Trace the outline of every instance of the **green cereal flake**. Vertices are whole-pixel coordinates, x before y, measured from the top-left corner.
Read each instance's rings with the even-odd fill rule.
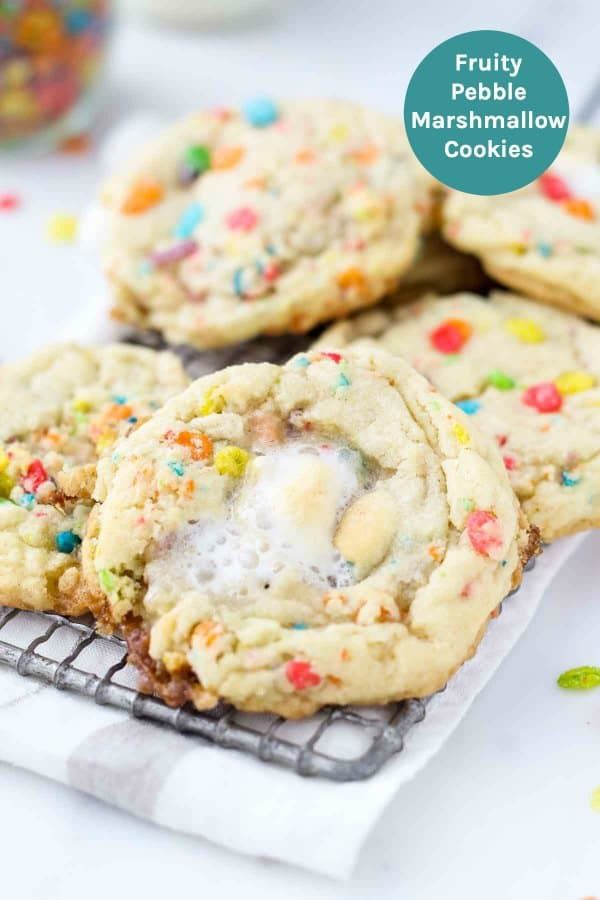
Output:
[[[600,686],[600,668],[589,666],[582,666],[564,672],[557,678],[557,684],[564,689],[573,690],[588,690]]]
[[[516,384],[515,380],[505,373],[500,370],[492,370],[487,376],[488,383],[499,390],[510,390],[514,388]]]
[[[106,593],[110,593],[114,590],[116,586],[117,580],[114,574],[108,569],[102,569],[99,573],[99,577],[100,583],[103,589]]]

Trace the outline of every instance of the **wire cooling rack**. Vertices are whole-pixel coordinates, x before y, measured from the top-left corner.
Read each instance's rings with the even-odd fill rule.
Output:
[[[102,705],[108,705],[224,747],[237,749],[267,762],[277,763],[302,775],[320,776],[335,781],[364,780],[376,773],[390,757],[402,750],[407,733],[425,718],[427,704],[431,698],[414,699],[372,708],[330,707],[307,719],[291,721],[270,714],[245,714],[224,703],[207,712],[198,712],[189,705],[178,709],[170,708],[157,698],[136,691],[136,672],[128,665],[126,644],[117,636],[99,636],[91,622],[84,619],[71,620],[55,614],[38,614],[0,607],[0,662],[14,669],[22,676],[32,676],[61,690],[69,690],[87,697]]]

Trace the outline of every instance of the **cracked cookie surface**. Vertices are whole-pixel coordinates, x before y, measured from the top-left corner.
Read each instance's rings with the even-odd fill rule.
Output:
[[[102,195],[106,214],[105,268],[115,290],[114,314],[120,320],[161,331],[168,341],[205,348],[240,342],[256,335],[306,331],[319,323],[371,304],[394,288],[415,257],[419,232],[434,203],[434,183],[413,157],[400,122],[342,100],[277,103],[264,99],[261,118],[251,103],[241,110],[221,109],[196,114],[175,126],[107,185]]]
[[[544,541],[600,525],[600,328],[577,317],[510,294],[495,292],[488,299],[465,293],[443,298],[431,297],[393,311],[375,310],[333,327],[322,335],[317,345],[378,347],[400,355],[422,372],[446,397],[458,404],[474,423],[497,441],[513,486],[530,521],[539,528]]]
[[[600,321],[600,130],[579,125],[571,131],[561,152],[549,170],[539,178],[521,190],[499,196],[478,196],[449,191],[443,207],[444,236],[454,246],[479,258],[488,274],[501,283],[526,295]]]
[[[0,366],[0,604],[34,610],[48,610],[76,616],[87,610],[89,595],[81,576],[81,544],[92,505],[91,495],[98,456],[111,452],[116,441],[130,432],[166,400],[189,384],[175,355],[122,345],[89,348],[68,344],[49,347],[20,362]]]
[[[494,443],[471,427],[466,417],[403,361],[382,353],[312,352],[295,356],[283,367],[266,363],[239,365],[200,379],[119,446],[117,455],[99,463],[96,520],[86,539],[89,578],[106,597],[109,616],[129,634],[131,657],[144,673],[144,686],[176,704],[189,699],[202,709],[223,699],[242,709],[276,712],[289,717],[305,715],[328,703],[378,703],[411,696],[425,696],[438,689],[474,650],[492,613],[519,578],[529,533]]]

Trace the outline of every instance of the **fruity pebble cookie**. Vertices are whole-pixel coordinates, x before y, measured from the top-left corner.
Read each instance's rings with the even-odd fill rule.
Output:
[[[49,347],[21,362],[0,366],[0,604],[35,610],[50,610],[76,616],[88,609],[88,593],[80,576],[81,543],[92,504],[90,496],[94,481],[97,457],[111,451],[116,439],[128,433],[173,394],[183,389],[188,383],[176,356],[118,344],[94,349],[69,344]]]
[[[485,291],[489,286],[489,281],[476,258],[456,250],[442,239],[436,231],[421,237],[421,244],[414,263],[402,278],[397,288],[386,300],[386,304],[393,305],[418,299],[427,293],[433,292],[441,294],[448,294],[460,291]]]
[[[239,342],[257,335],[307,331],[316,324],[371,304],[392,289],[415,257],[418,235],[434,204],[433,181],[413,158],[401,123],[348,102],[330,101],[276,103],[264,98],[250,102],[240,110],[222,109],[199,113],[176,125],[107,185],[102,195],[105,209],[105,267],[115,293],[114,314],[119,320],[162,332],[168,341],[206,348]]]
[[[465,293],[439,299],[432,297],[397,310],[367,313],[328,329],[318,343],[329,346],[379,347],[402,356],[426,376],[447,397],[457,403],[470,419],[496,439],[514,488],[529,519],[546,541],[600,524],[600,329],[564,312],[548,308],[513,295],[496,292],[488,299]]]
[[[600,130],[578,127],[570,133],[563,149],[549,171],[523,189],[500,196],[486,197],[450,192],[443,210],[445,238],[455,246],[479,257],[488,274],[510,287],[543,301],[600,321]]]
[[[520,576],[530,536],[495,445],[407,364],[386,354],[315,352],[295,356],[283,367],[267,363],[236,366],[199,379],[121,445],[116,456],[99,464],[97,521],[86,539],[86,556],[108,601],[110,616],[128,633],[132,659],[144,672],[143,686],[175,704],[190,699],[200,708],[213,707],[221,698],[240,708],[298,717],[329,703],[372,703],[435,692],[473,652],[492,613]]]

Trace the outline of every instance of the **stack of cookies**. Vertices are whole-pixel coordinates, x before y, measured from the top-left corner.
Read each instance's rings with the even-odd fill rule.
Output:
[[[301,717],[327,704],[371,704],[431,694],[473,653],[498,605],[521,580],[523,566],[543,541],[600,525],[600,330],[576,314],[600,320],[600,231],[594,199],[600,192],[600,140],[589,131],[574,131],[551,171],[523,190],[497,198],[445,193],[414,160],[399,122],[345,102],[280,103],[262,97],[237,110],[221,109],[194,115],[167,133],[106,186],[102,195],[108,224],[104,259],[117,321],[159,333],[167,344],[225,352],[239,362],[189,382],[177,355],[123,344],[96,348],[60,345],[0,370],[0,603],[21,608],[94,615],[100,629],[124,634],[143,689],[175,704],[208,709],[223,700],[241,709]],[[303,352],[254,364],[253,338],[302,334]],[[499,291],[498,282],[526,296]],[[336,320],[321,334],[307,332]]]

